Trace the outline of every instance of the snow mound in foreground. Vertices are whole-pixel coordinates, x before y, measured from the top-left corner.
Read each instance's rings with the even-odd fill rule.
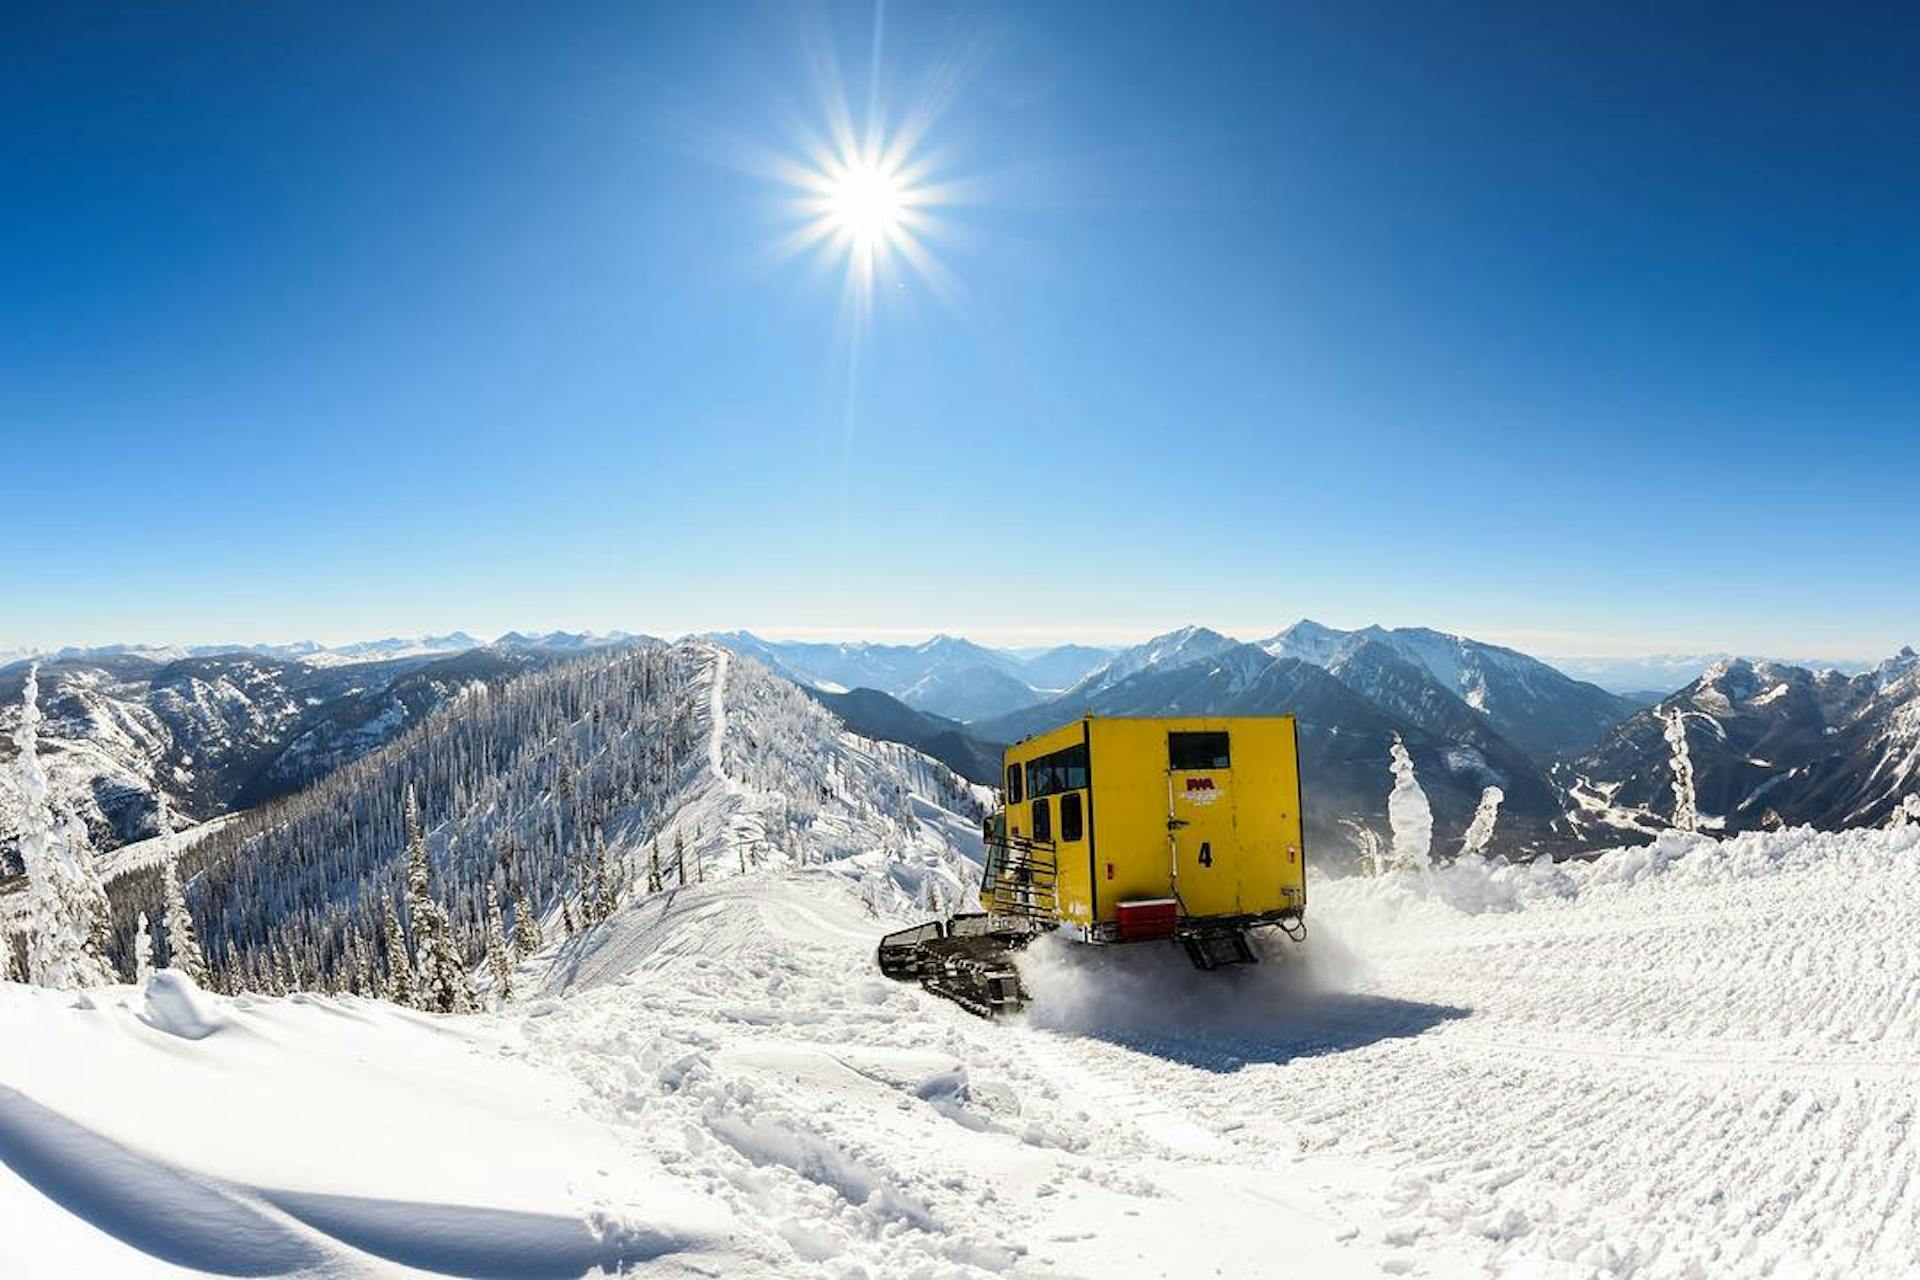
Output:
[[[9,1044],[33,1046],[30,1053],[0,1055],[0,1221],[33,1225],[0,1241],[0,1275],[302,1274],[360,1276],[410,1269],[465,1276],[560,1276],[621,1269],[664,1257],[723,1259],[733,1220],[710,1198],[620,1145],[569,1108],[565,1082],[527,1066],[491,1019],[436,1020],[352,997],[228,998],[204,994],[181,974],[160,970],[146,984],[74,995],[0,983],[0,1025]]]
[[[152,974],[144,986],[145,1004],[144,1021],[156,1029],[187,1040],[202,1040],[226,1024],[215,1006],[184,972],[164,968]]]

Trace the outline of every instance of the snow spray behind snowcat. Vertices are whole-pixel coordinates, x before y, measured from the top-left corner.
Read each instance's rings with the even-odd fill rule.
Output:
[[[1056,932],[1086,945],[1173,942],[1202,970],[1254,962],[1250,931],[1275,926],[1297,940],[1304,938],[1305,864],[1296,733],[1293,717],[1088,718],[1015,743],[1003,755],[1002,807],[987,820],[980,910],[889,934],[879,944],[878,965],[887,976],[912,981],[983,1016],[1018,1010],[1028,999],[1014,958],[1039,933]]]

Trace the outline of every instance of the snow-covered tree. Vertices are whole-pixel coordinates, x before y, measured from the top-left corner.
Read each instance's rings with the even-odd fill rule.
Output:
[[[1482,856],[1490,843],[1495,829],[1500,804],[1504,799],[1504,792],[1498,786],[1489,786],[1484,789],[1475,813],[1464,835],[1460,852],[1461,857]]]
[[[591,900],[585,904],[585,913],[590,921],[597,922],[609,917],[613,907],[606,847],[603,834],[596,828],[593,839],[593,857],[590,874]]]
[[[167,953],[167,966],[179,969],[197,984],[205,985],[208,980],[207,967],[187,903],[170,809],[164,795],[156,790],[157,818],[166,856],[162,871],[164,901],[163,922]]]
[[[148,918],[145,911],[138,912],[134,946],[135,978],[137,984],[144,986],[151,975],[156,965],[155,946],[150,932]]]
[[[1897,829],[1920,822],[1920,794],[1910,794],[1905,796],[1893,810],[1888,820],[1888,826]]]
[[[466,968],[453,941],[446,912],[431,894],[430,874],[423,829],[414,788],[408,784],[405,800],[405,817],[408,845],[408,913],[415,940],[416,1007],[435,1012],[462,1013],[472,1008],[472,993]]]
[[[1386,869],[1379,835],[1361,819],[1344,815],[1338,819],[1339,823],[1349,834],[1351,847],[1356,855],[1357,868],[1363,876],[1375,876]]]
[[[647,889],[648,893],[657,893],[663,891],[658,837],[656,835],[651,843]]]
[[[38,758],[38,665],[30,666],[25,682],[23,711],[13,736],[18,753],[13,768],[20,806],[19,852],[28,883],[27,914],[29,932],[26,961],[31,982],[61,989],[106,984],[115,978],[105,958],[108,912],[106,895],[94,867],[84,825],[70,813],[56,825],[47,776]]]
[[[686,866],[686,855],[684,837],[681,832],[676,831],[675,838],[675,860],[677,867],[678,887],[685,887],[687,883]]]
[[[392,1003],[410,1007],[415,1004],[415,984],[413,967],[407,945],[395,913],[390,906],[382,904],[387,970],[384,997]]]
[[[1700,825],[1695,786],[1695,781],[1686,734],[1683,711],[1676,706],[1662,716],[1665,723],[1664,736],[1671,749],[1672,787],[1675,799],[1672,824],[1675,829],[1685,832],[1697,831]]]
[[[537,954],[543,946],[543,937],[539,919],[523,889],[516,887],[514,895],[514,935],[513,944],[515,958],[523,960]]]
[[[500,907],[497,885],[490,881],[487,887],[486,956],[488,969],[493,979],[497,1000],[504,1001],[512,995],[512,963],[509,956]]]
[[[1424,870],[1431,866],[1432,813],[1429,802],[1415,775],[1412,759],[1399,734],[1395,732],[1390,749],[1391,767],[1395,782],[1388,801],[1388,814],[1393,836],[1392,857],[1394,868],[1401,870]]]

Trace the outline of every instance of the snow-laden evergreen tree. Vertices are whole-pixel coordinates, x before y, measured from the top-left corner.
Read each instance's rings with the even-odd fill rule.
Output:
[[[647,888],[648,893],[660,893],[663,889],[658,838],[656,834],[652,841],[649,858],[649,870]]]
[[[606,847],[603,833],[596,828],[593,837],[593,850],[590,874],[592,897],[584,909],[589,921],[596,922],[607,919],[611,913],[610,889]]]
[[[1483,856],[1490,843],[1495,829],[1499,807],[1504,798],[1504,792],[1498,786],[1489,786],[1484,789],[1475,813],[1464,835],[1460,852],[1461,857]]]
[[[31,665],[26,676],[22,714],[13,736],[18,753],[13,768],[20,807],[19,853],[27,880],[27,964],[30,982],[54,988],[76,988],[107,984],[116,978],[106,960],[107,900],[93,863],[83,823],[71,815],[55,824],[47,776],[38,758],[38,664]]]
[[[1400,870],[1425,870],[1431,867],[1432,814],[1429,802],[1415,775],[1412,759],[1398,732],[1393,735],[1390,753],[1394,785],[1388,800],[1388,811],[1393,837],[1393,865]]]
[[[145,911],[138,912],[134,946],[135,960],[135,982],[143,988],[153,972],[156,962],[155,947],[150,931],[148,917]]]
[[[1665,726],[1664,735],[1671,749],[1672,790],[1675,798],[1672,824],[1675,829],[1685,832],[1696,832],[1700,825],[1695,786],[1695,779],[1686,734],[1683,711],[1676,706],[1663,717]]]
[[[514,931],[513,946],[515,959],[524,960],[537,954],[543,946],[543,937],[539,920],[524,890],[516,886],[514,893]]]
[[[162,872],[164,896],[163,920],[168,966],[179,969],[197,984],[206,985],[208,978],[207,967],[187,903],[170,810],[164,796],[156,790],[159,825],[166,855]]]
[[[562,899],[562,916],[561,921],[563,933],[563,937],[571,937],[576,931],[578,927],[572,910],[570,899]]]
[[[489,971],[493,979],[496,999],[502,1003],[512,996],[512,962],[509,956],[501,912],[497,886],[490,880],[487,887],[486,958]]]
[[[386,981],[383,993],[387,1001],[412,1008],[416,1002],[416,987],[412,960],[396,914],[390,906],[383,904],[382,908],[387,968]]]
[[[676,830],[675,839],[675,860],[677,867],[678,886],[683,888],[687,885],[685,844],[683,834]]]
[[[466,968],[453,941],[447,914],[431,893],[430,873],[423,828],[414,788],[409,783],[405,800],[405,817],[408,845],[408,913],[415,941],[416,1007],[434,1012],[457,1013],[471,1010],[473,999]]]

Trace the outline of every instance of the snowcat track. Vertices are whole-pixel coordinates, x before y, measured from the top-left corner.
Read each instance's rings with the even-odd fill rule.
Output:
[[[883,974],[900,981],[918,981],[925,991],[953,1002],[979,1017],[990,1018],[1023,1009],[1029,998],[1013,958],[1034,937],[1030,929],[1004,926],[989,915],[962,915],[943,921],[934,921],[884,937],[876,955]]]

